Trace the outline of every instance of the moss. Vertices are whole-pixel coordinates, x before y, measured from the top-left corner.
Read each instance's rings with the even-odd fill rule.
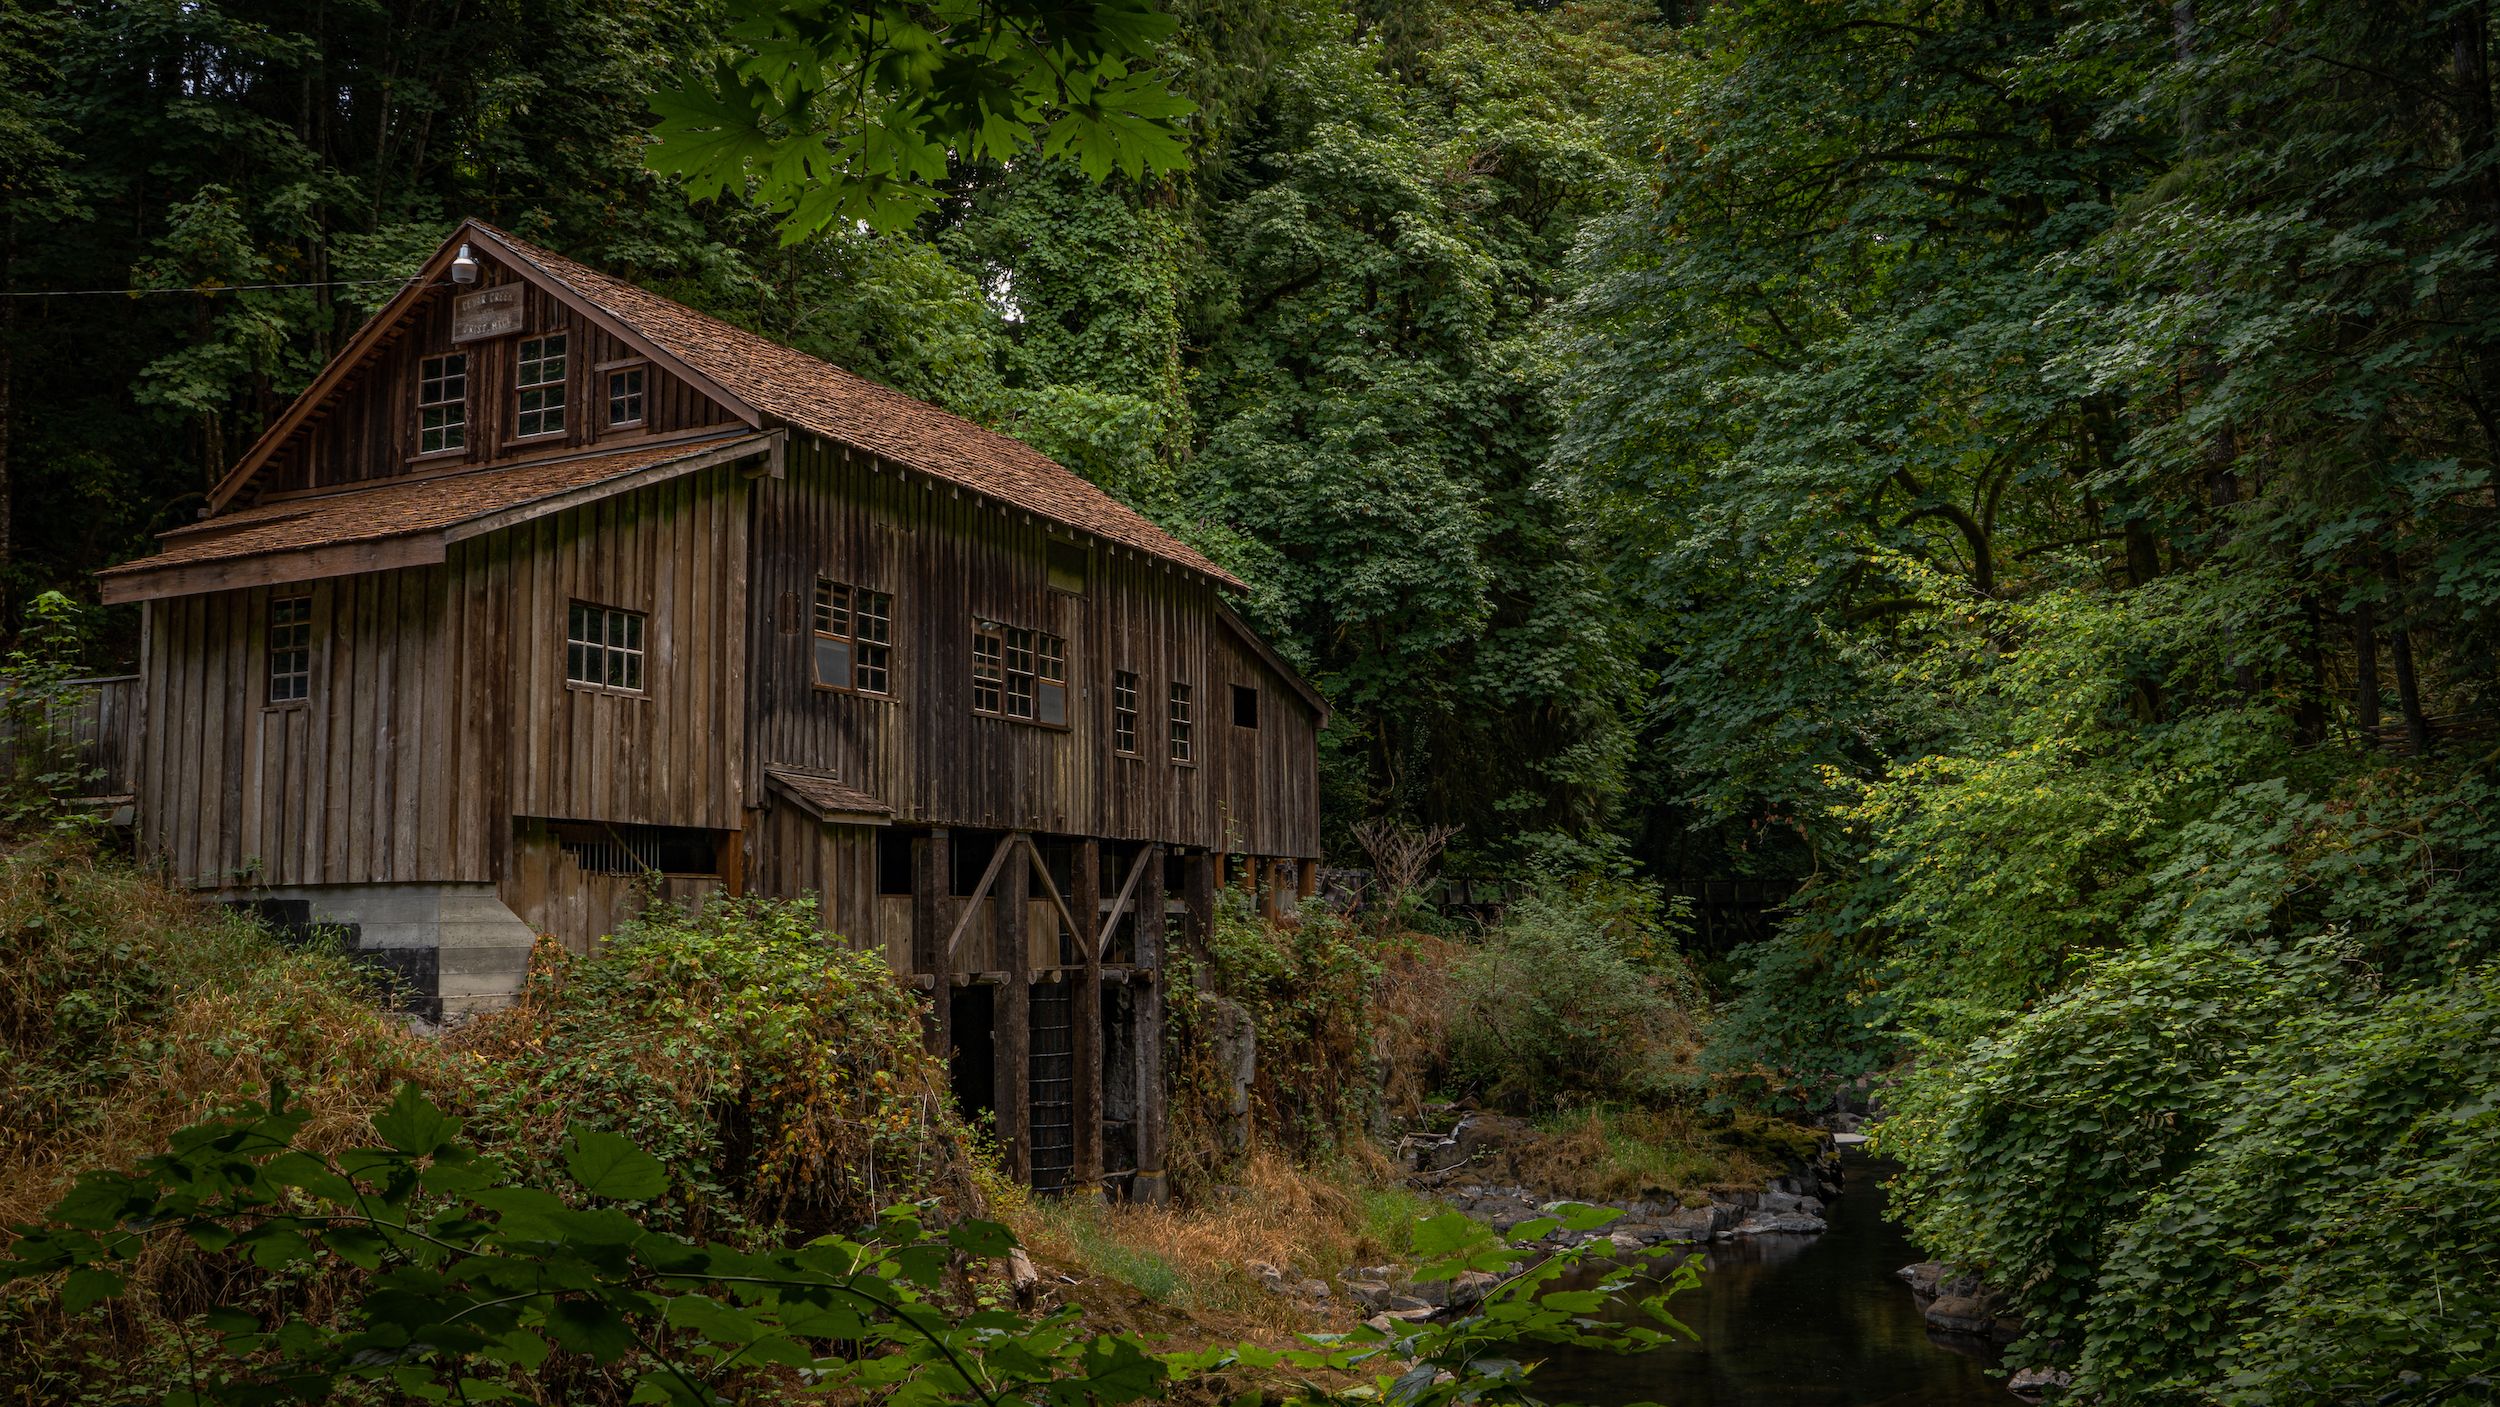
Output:
[[[1752,1113],[1738,1113],[1715,1135],[1725,1147],[1763,1155],[1781,1164],[1790,1166],[1814,1162],[1823,1154],[1826,1135],[1820,1130],[1774,1117]]]

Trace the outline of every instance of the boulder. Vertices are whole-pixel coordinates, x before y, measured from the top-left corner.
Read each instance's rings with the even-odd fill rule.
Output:
[[[1482,1303],[1502,1283],[1500,1277],[1484,1272],[1471,1270],[1463,1272],[1449,1283],[1447,1301],[1449,1305],[1459,1308],[1472,1308]]]
[[[1343,1282],[1347,1296],[1363,1309],[1376,1312],[1389,1309],[1395,1292],[1386,1281],[1349,1279]]]
[[[2052,1389],[2063,1390],[2071,1385],[2071,1375],[2062,1371],[2037,1367],[2023,1369],[2013,1374],[2007,1385],[2009,1390],[2017,1395],[2038,1398]]]
[[[1915,1294],[1923,1298],[1930,1298],[1937,1295],[1943,1282],[1955,1274],[1956,1268],[1948,1263],[1929,1261],[1903,1267],[1895,1272],[1896,1277],[1904,1281]]]
[[[1726,1233],[1735,1236],[1766,1234],[1813,1234],[1827,1230],[1827,1224],[1821,1217],[1799,1212],[1758,1212],[1750,1216]]]
[[[1279,1294],[1288,1293],[1292,1287],[1281,1269],[1273,1264],[1257,1260],[1249,1260],[1244,1263],[1244,1269],[1269,1292]]]
[[[1929,1329],[1939,1333],[1968,1337],[1992,1337],[1996,1329],[1997,1319],[1994,1308],[1979,1298],[1957,1295],[1938,1296],[1926,1309],[1924,1317]]]

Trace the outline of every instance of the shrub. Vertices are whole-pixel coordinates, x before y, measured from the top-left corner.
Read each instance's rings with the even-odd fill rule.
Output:
[[[2388,992],[2349,939],[2330,937],[2274,947],[2194,940],[2103,961],[2078,986],[1952,1062],[1934,1062],[1906,1081],[1882,1141],[1910,1165],[1895,1199],[1930,1252],[1979,1266],[2013,1297],[2031,1332],[2017,1358],[2072,1363],[2079,1390],[2111,1403],[2433,1401],[2468,1390],[2500,1341],[2500,1297],[2488,1270],[2500,1257],[2500,1107],[2500,967],[2465,971],[2449,982]]]
[[[722,1236],[743,1225],[813,1233],[864,1226],[883,1205],[935,1196],[967,1209],[978,1207],[967,1135],[950,1100],[944,1064],[925,1050],[920,999],[897,982],[880,954],[852,950],[818,931],[814,902],[718,898],[688,912],[657,902],[586,957],[543,943],[520,1002],[465,1029],[454,1044],[483,1060],[467,1103],[491,1149],[515,1153],[522,1165],[543,1165],[572,1123],[629,1134],[670,1168],[673,1227]]]
[[[1612,883],[1547,886],[1519,901],[1458,960],[1448,979],[1446,1017],[1451,1079],[1506,1107],[1532,1110],[1590,1101],[1658,1099],[1687,1091],[1698,1046],[1702,1000],[1698,979],[1675,947],[1681,922],[1654,890]]]

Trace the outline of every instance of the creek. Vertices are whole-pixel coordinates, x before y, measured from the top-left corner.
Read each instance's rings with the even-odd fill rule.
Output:
[[[1997,1357],[1986,1345],[1929,1334],[1916,1301],[1894,1271],[1923,1257],[1885,1213],[1887,1165],[1853,1150],[1844,1152],[1844,1192],[1827,1207],[1828,1230],[1818,1235],[1765,1235],[1714,1243],[1709,1248],[1700,1288],[1674,1297],[1669,1308],[1699,1339],[1632,1356],[1570,1350],[1548,1361],[1536,1376],[1537,1389],[1547,1400],[1610,1407],[1643,1401],[1676,1407],[2013,1407],[2020,1403],[1990,1371]]]

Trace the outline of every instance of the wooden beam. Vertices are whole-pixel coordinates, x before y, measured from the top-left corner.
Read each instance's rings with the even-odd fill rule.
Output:
[[[988,894],[1020,837],[1012,833],[1002,838],[972,895],[964,903],[963,910],[943,947],[950,960],[957,952],[964,934],[979,905]]]
[[[1039,879],[1046,897],[1050,899],[1063,923],[1071,941],[1082,942],[1085,935],[1085,928],[1078,924],[1067,901],[1062,897],[1037,848],[1028,836],[1023,838],[1025,852],[1029,858],[1031,871]]]
[[[1071,1109],[1074,1138],[1070,1190],[1080,1195],[1098,1196],[1103,1173],[1102,966],[1100,948],[1082,928],[1071,932],[1082,947],[1083,970],[1071,978],[1078,984],[1072,994],[1072,1064]],[[1072,876],[1074,908],[1089,915],[1098,914],[1101,900],[1100,843],[1090,837],[1077,843]]]
[[[1185,907],[1184,944],[1193,955],[1203,957],[1210,951],[1219,858],[1213,855],[1201,853],[1186,858],[1183,886],[1183,902]]]
[[[280,585],[354,574],[441,563],[446,559],[446,545],[440,534],[429,533],[305,549],[98,575],[99,598],[106,604],[118,604],[269,585]]]
[[[1125,914],[1150,862],[1160,862],[1161,846],[1148,843],[1132,863],[1110,913],[1104,920],[1091,946],[1096,962],[1107,952],[1107,945],[1121,918]]]
[[[1003,876],[998,899],[997,964],[1004,969],[1004,981],[994,992],[994,1103],[998,1120],[997,1131],[1009,1173],[1016,1181],[1029,1184],[1032,1176],[1030,1018],[1031,980],[1028,927],[1029,869],[1010,865]],[[1028,843],[1022,835],[1012,835],[1001,845]]]
[[[913,947],[915,968],[929,979],[933,1007],[927,1033],[931,1051],[944,1059],[951,1052],[951,1012],[950,951],[937,940],[950,873],[948,831],[934,828],[927,836],[913,839]]]

